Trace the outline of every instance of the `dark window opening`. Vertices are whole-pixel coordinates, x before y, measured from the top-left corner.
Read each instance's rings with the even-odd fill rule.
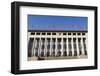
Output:
[[[77,56],[77,51],[74,51],[74,56]]]
[[[28,57],[31,57],[32,53],[32,49],[34,38],[30,38],[28,45]]]
[[[77,38],[73,38],[73,43],[74,51],[76,51],[77,50],[76,39]]]
[[[36,35],[40,35],[40,33],[36,33]]]
[[[52,42],[55,42],[57,40],[54,38],[52,38]]]
[[[53,44],[52,48],[55,49],[55,45]]]
[[[50,45],[47,45],[47,49],[50,49]]]
[[[76,35],[76,33],[73,33],[73,35]]]
[[[45,44],[42,44],[42,48],[43,50],[45,46],[43,45]]]
[[[81,33],[78,33],[78,35],[81,35]]]
[[[68,35],[71,35],[71,33],[68,33]]]
[[[79,51],[79,55],[83,54],[82,53],[82,51]]]
[[[41,57],[44,57],[44,52],[42,50],[41,55]]]
[[[31,33],[31,35],[35,35],[35,33]]]
[[[48,58],[50,56],[50,52],[48,50],[47,55]]]
[[[63,48],[65,51],[67,47],[66,48],[66,44],[65,45],[64,43]]]
[[[58,44],[58,48],[60,51],[61,47],[61,44]]]
[[[63,33],[63,35],[66,35],[66,33]]]
[[[52,33],[52,35],[56,35],[56,33]]]
[[[72,50],[71,39],[72,38],[68,38],[68,42],[69,50],[70,52]]]
[[[35,56],[38,56],[38,51],[36,51],[35,54]]]
[[[82,33],[82,35],[85,35],[85,33]]]
[[[63,41],[66,42],[66,38],[63,38]]]
[[[42,35],[45,35],[47,33],[42,33]]]
[[[53,49],[52,56],[55,56],[55,51]]]
[[[47,33],[47,35],[51,35],[51,33]]]
[[[69,51],[69,56],[72,56],[72,51]]]
[[[64,51],[63,54],[63,56],[67,56],[67,51]]]
[[[61,42],[61,38],[58,38],[58,42],[60,43]]]
[[[87,55],[87,51],[85,51],[85,55]]]
[[[58,51],[57,56],[61,56],[61,51]]]
[[[78,42],[79,50],[79,55],[83,54],[82,53],[82,47],[81,42],[81,38],[78,38]]]

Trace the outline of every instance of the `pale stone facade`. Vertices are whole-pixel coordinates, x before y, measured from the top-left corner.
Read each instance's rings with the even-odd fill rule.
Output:
[[[87,33],[88,35],[87,31],[53,31],[55,32],[49,31],[29,31],[28,34],[28,57],[39,57],[37,56],[42,57],[48,57],[52,56],[56,57],[63,56],[78,56],[76,57],[83,55],[83,56],[87,56],[88,53],[87,48],[87,37],[88,37]]]

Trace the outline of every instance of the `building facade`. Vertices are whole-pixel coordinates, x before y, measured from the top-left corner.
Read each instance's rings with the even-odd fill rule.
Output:
[[[83,56],[87,56],[88,53],[87,48],[87,36],[88,38],[87,33],[88,35],[87,31],[70,31],[72,30],[68,31],[37,31],[29,30],[28,33],[28,57],[39,57],[37,56],[42,57],[56,57],[67,56],[65,57],[70,56],[74,56],[72,57],[76,56],[78,57]]]

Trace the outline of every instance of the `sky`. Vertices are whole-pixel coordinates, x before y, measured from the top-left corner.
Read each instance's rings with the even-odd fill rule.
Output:
[[[88,26],[87,28],[88,24],[88,17],[84,17],[72,16],[57,16],[43,15],[28,15],[28,30],[87,30]]]

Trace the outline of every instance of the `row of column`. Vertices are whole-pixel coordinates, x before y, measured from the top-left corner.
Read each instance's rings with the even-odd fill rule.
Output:
[[[31,38],[29,39],[28,48],[28,57],[37,56],[43,57],[48,56],[46,57],[53,56],[74,56],[87,55],[86,39],[87,38]]]

